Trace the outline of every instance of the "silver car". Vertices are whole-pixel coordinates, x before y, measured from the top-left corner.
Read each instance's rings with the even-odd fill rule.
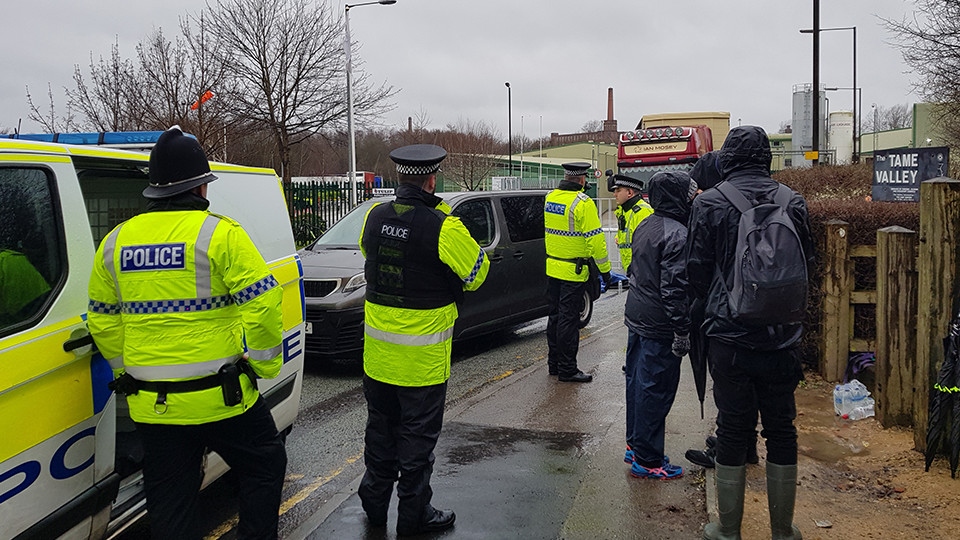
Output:
[[[549,310],[546,294],[544,231],[544,200],[548,190],[482,191],[438,194],[453,208],[452,215],[459,217],[491,261],[488,278],[476,292],[466,292],[454,330],[454,340],[474,337],[546,316]],[[357,245],[364,217],[372,205],[390,201],[390,198],[376,198],[363,203],[335,224],[314,243],[300,252],[303,266],[306,303],[306,351],[308,361],[355,360],[362,357],[364,328],[363,311],[365,289],[364,260]],[[592,315],[593,298],[585,294],[580,327],[587,325]]]

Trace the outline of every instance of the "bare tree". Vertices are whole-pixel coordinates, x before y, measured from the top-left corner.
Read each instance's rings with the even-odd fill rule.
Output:
[[[228,124],[235,132],[240,124],[230,116],[234,92],[229,85],[227,69],[220,55],[214,53],[217,46],[211,35],[205,17],[197,18],[196,31],[191,25],[189,19],[181,19],[179,36],[172,42],[158,29],[137,46],[138,61],[133,96],[134,108],[143,120],[144,128],[161,130],[173,125],[178,125],[195,135],[210,157],[225,157],[225,141]]]
[[[327,1],[299,0],[216,0],[216,4],[207,6],[204,17],[209,21],[209,29],[217,41],[216,51],[229,69],[231,82],[235,85],[236,114],[270,131],[277,149],[284,181],[290,181],[291,148],[322,130],[338,127],[344,122],[347,113],[345,93],[343,41],[344,28],[342,18],[333,16]],[[389,99],[395,92],[392,87],[381,85],[375,88],[369,85],[367,75],[358,70],[354,61],[354,105],[357,119],[361,120],[381,114],[390,108]]]
[[[912,108],[907,104],[900,104],[887,107],[878,104],[872,113],[866,115],[863,119],[864,129],[868,131],[883,131],[908,128],[912,126]]]
[[[66,114],[59,118],[56,113],[54,98],[51,85],[48,82],[48,90],[49,106],[47,112],[41,112],[33,100],[28,86],[26,89],[26,97],[29,109],[28,118],[36,122],[41,125],[46,133],[68,132],[74,129],[74,117],[68,104]]]
[[[788,134],[792,133],[792,124],[790,120],[781,121],[778,130],[778,134]]]
[[[581,133],[590,133],[602,131],[603,127],[603,122],[600,120],[590,120],[583,124],[580,130]]]
[[[142,129],[139,116],[132,111],[130,98],[133,93],[133,68],[131,62],[121,58],[117,41],[112,45],[109,61],[102,58],[95,64],[92,53],[89,68],[91,82],[89,87],[79,65],[75,66],[73,78],[75,86],[74,90],[66,89],[69,107],[77,111],[83,116],[85,125],[97,131],[118,131]]]
[[[900,20],[881,19],[895,36],[895,43],[899,48],[905,61],[920,78],[914,85],[915,90],[927,101],[938,103],[934,110],[934,120],[951,146],[960,146],[960,79],[957,75],[960,64],[960,3],[956,0],[916,0],[913,17]]]
[[[447,149],[448,155],[443,164],[443,177],[445,181],[451,181],[462,189],[470,191],[478,190],[497,167],[499,151],[502,146],[499,134],[493,127],[483,121],[473,122],[461,118],[457,124],[447,126],[446,132],[439,134],[437,143]]]

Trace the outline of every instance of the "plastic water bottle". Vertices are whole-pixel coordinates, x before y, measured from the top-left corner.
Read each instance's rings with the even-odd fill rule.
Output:
[[[875,415],[874,406],[874,400],[871,398],[864,398],[864,404],[853,408],[847,415],[847,418],[854,421],[873,416]]]

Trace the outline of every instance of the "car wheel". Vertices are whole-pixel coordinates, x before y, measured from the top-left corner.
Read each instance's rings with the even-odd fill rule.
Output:
[[[592,318],[593,308],[593,299],[588,291],[584,290],[582,297],[583,301],[579,316],[579,328],[583,328],[587,326]]]

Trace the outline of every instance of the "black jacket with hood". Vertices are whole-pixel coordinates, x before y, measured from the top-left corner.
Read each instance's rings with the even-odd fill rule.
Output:
[[[687,245],[687,273],[692,291],[697,297],[706,299],[704,330],[707,336],[740,348],[763,351],[778,350],[798,345],[802,332],[802,324],[750,327],[733,322],[728,313],[726,293],[717,280],[724,279],[727,291],[732,287],[734,260],[740,214],[718,190],[712,189],[704,192],[694,200],[690,218]],[[770,177],[771,153],[767,136],[763,129],[755,126],[740,126],[732,129],[718,154],[722,179],[738,189],[753,204],[772,202],[779,183]],[[802,196],[794,191],[787,209],[802,243],[808,267],[812,269],[815,256],[806,204]]]
[[[672,340],[675,334],[688,334],[690,324],[688,286],[685,268],[684,249],[687,236],[687,225],[692,195],[696,188],[689,175],[681,171],[658,172],[651,178],[648,193],[654,213],[641,221],[634,232],[632,240],[632,260],[629,270],[629,290],[625,311],[625,322],[630,330],[650,339]]]

